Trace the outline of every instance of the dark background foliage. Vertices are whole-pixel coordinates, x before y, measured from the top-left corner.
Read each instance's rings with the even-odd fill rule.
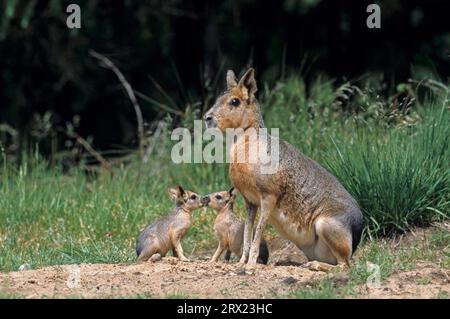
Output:
[[[136,1],[70,1],[2,0],[0,6],[0,123],[7,123],[18,132],[19,150],[30,146],[30,133],[35,116],[51,111],[50,125],[61,125],[77,116],[81,121],[77,129],[80,136],[93,136],[93,145],[99,149],[110,149],[121,145],[136,147],[136,119],[129,100],[120,83],[111,71],[100,67],[97,61],[88,54],[91,49],[106,55],[118,66],[135,90],[152,99],[152,104],[140,98],[145,121],[149,123],[167,115],[168,108],[175,118],[188,107],[202,111],[212,103],[214,94],[222,88],[224,73],[228,67],[240,72],[248,65],[255,66],[259,81],[271,84],[293,70],[301,71],[308,82],[316,75],[323,72],[334,78],[354,79],[368,73],[380,75],[386,91],[394,90],[396,84],[407,81],[410,76],[420,77],[434,74],[445,80],[450,72],[449,54],[450,36],[447,1],[394,0],[377,2],[381,7],[381,29],[367,29],[366,24],[366,6],[373,1],[323,0],[294,0],[272,1],[240,0],[210,1],[166,0]],[[82,29],[70,31],[66,26],[66,6],[73,2],[78,3],[82,11]],[[49,152],[51,146],[43,144],[43,153]]]

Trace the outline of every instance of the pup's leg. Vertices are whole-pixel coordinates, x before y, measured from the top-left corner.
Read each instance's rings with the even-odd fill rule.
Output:
[[[210,261],[211,262],[217,262],[220,257],[225,249],[225,247],[221,244],[223,243],[219,243],[219,244],[215,252]]]
[[[158,250],[157,245],[149,245],[143,249],[138,257],[138,262],[144,262],[146,261],[156,253],[157,253]]]
[[[261,212],[259,221],[257,225],[250,252],[250,256],[248,261],[248,265],[256,265],[257,259],[259,255],[259,251],[263,233],[265,229],[267,222],[269,218],[276,206],[276,197],[271,195],[266,195],[261,201]]]
[[[184,256],[183,249],[181,245],[181,237],[177,236],[176,236],[173,241],[172,244],[176,253],[178,257],[181,261],[189,261],[189,259]]]
[[[245,222],[244,231],[243,246],[242,255],[239,262],[240,264],[244,264],[247,262],[249,255],[250,248],[252,240],[253,231],[253,227],[257,211],[257,206],[247,201],[246,202],[247,214],[247,218]]]
[[[155,262],[158,261],[162,259],[162,255],[158,253],[154,254],[150,257],[149,261],[150,260],[151,262]]]

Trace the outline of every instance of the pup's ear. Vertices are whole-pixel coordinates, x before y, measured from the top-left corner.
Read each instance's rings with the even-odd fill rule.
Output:
[[[185,194],[185,192],[183,188],[179,185],[177,185],[177,189],[179,194],[179,196],[183,197]]]
[[[237,80],[235,74],[232,70],[228,70],[226,75],[227,89],[230,89],[238,85]]]
[[[254,96],[257,91],[257,86],[256,81],[254,76],[255,72],[254,68],[249,68],[246,72],[241,78],[238,84],[242,91],[246,97],[247,101],[250,102],[254,97]]]
[[[237,190],[233,187],[228,191],[229,197],[226,202],[235,203],[237,194]]]
[[[174,188],[170,188],[168,189],[168,193],[171,199],[175,201],[179,201],[180,199],[182,200],[185,193],[183,188],[179,185]]]

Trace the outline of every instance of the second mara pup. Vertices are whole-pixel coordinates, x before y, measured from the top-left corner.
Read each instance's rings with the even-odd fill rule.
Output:
[[[218,214],[214,223],[214,230],[219,242],[217,250],[211,259],[211,262],[217,262],[217,261],[226,249],[225,260],[229,261],[232,252],[239,257],[242,255],[242,249],[245,224],[235,215],[233,207],[236,199],[236,191],[233,187],[230,191],[223,191],[214,193],[204,196],[201,200],[203,205],[207,205],[215,210]],[[257,262],[263,264],[267,264],[269,256],[269,252],[266,241],[262,239],[260,246]]]

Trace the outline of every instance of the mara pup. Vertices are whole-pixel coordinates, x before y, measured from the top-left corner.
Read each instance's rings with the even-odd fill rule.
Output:
[[[191,225],[192,211],[203,206],[199,195],[191,191],[184,191],[180,185],[175,188],[169,188],[168,192],[170,196],[175,202],[176,206],[172,212],[166,216],[158,218],[151,224],[146,227],[140,234],[136,243],[136,251],[139,262],[148,260],[157,261],[166,255],[169,250],[172,250],[173,256],[178,258],[182,261],[189,261],[184,255],[181,243],[182,238],[186,235]]]
[[[226,77],[227,89],[217,98],[215,103],[205,115],[204,119],[208,128],[218,127],[223,133],[228,128],[242,130],[243,134],[236,136],[230,150],[229,175],[233,184],[245,199],[247,210],[247,217],[245,225],[243,251],[240,263],[255,265],[258,256],[261,238],[267,222],[271,223],[279,233],[297,245],[305,254],[309,260],[306,266],[314,270],[329,270],[334,264],[344,268],[349,266],[350,259],[360,240],[363,227],[363,217],[357,203],[337,179],[315,161],[304,155],[288,143],[270,135],[265,144],[261,143],[259,147],[263,147],[263,152],[270,153],[271,145],[278,145],[278,160],[275,172],[268,173],[263,170],[263,163],[259,160],[236,160],[238,150],[248,150],[252,146],[249,142],[252,133],[259,137],[263,135],[265,126],[259,104],[256,98],[257,86],[254,75],[254,69],[250,68],[239,80],[235,76],[234,72],[229,70]],[[258,208],[260,209],[260,217],[253,237],[253,227]]]
[[[211,262],[217,262],[221,255],[226,249],[225,260],[229,261],[232,252],[237,256],[242,256],[242,249],[244,230],[244,223],[234,214],[234,205],[236,198],[236,191],[233,187],[230,191],[223,191],[210,194],[203,197],[202,202],[204,206],[208,206],[215,210],[218,214],[214,223],[214,230],[219,242],[218,248],[211,259]],[[269,256],[269,252],[266,241],[262,239],[257,262],[263,264],[267,264]]]

